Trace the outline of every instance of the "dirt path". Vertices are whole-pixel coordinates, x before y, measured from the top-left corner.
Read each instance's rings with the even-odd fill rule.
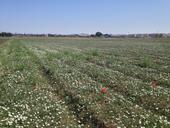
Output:
[[[104,123],[104,122],[97,118],[91,110],[88,110],[87,106],[83,104],[80,103],[80,99],[76,97],[74,97],[74,94],[70,91],[66,89],[65,88],[62,84],[58,85],[59,81],[58,83],[59,80],[56,79],[51,71],[43,66],[42,68],[44,76],[48,79],[50,85],[55,89],[56,93],[63,97],[63,99],[65,99],[66,104],[68,105],[70,110],[73,111],[77,118],[78,119],[81,121],[81,124],[88,125],[89,125],[93,128],[107,128],[107,127]],[[57,86],[60,86],[60,88],[56,88],[56,84],[57,82]],[[68,97],[68,99],[64,98],[66,97]]]

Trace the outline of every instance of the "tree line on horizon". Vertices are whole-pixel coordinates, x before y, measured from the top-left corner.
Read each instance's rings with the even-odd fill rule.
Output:
[[[0,37],[12,37],[14,35],[12,33],[6,32],[1,32],[0,35]]]
[[[14,36],[25,37],[33,37],[31,36],[36,37],[97,37],[112,38],[127,38],[125,37],[132,38],[148,38],[146,37],[151,38],[159,38],[168,37],[169,39],[170,35],[170,34],[159,33],[145,34],[120,34],[116,35],[108,34],[104,34],[101,32],[97,32],[94,34],[89,35],[87,34],[82,35],[80,34],[63,35],[61,34],[57,35],[59,34],[21,34],[23,33],[19,34],[17,33],[13,34],[15,33],[5,32],[1,32],[0,35],[0,37],[10,37]]]

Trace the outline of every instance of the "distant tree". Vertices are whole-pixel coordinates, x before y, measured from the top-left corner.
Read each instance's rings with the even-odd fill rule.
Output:
[[[109,34],[104,34],[104,37],[107,38],[113,37]]]
[[[161,33],[155,34],[155,37],[158,38],[162,38],[163,36],[163,34]]]
[[[1,34],[0,32],[0,36],[3,37],[10,37],[14,35],[11,33],[2,32]]]
[[[104,35],[100,32],[96,32],[95,36],[98,37],[100,37]]]
[[[95,35],[93,34],[89,35],[92,37],[95,37]]]

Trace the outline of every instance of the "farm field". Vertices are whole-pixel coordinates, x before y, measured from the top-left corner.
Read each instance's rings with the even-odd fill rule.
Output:
[[[114,39],[94,38],[68,38],[22,38],[0,39],[0,127],[5,128],[169,128],[170,126],[170,39],[138,39],[120,38]]]

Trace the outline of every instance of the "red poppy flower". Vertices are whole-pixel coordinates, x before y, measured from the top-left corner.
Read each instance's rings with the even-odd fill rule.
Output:
[[[156,80],[154,80],[151,82],[151,86],[155,88],[156,86],[157,88],[157,84],[158,84]]]
[[[101,88],[101,93],[105,94],[106,92],[107,94],[107,89],[108,88],[105,87]]]

